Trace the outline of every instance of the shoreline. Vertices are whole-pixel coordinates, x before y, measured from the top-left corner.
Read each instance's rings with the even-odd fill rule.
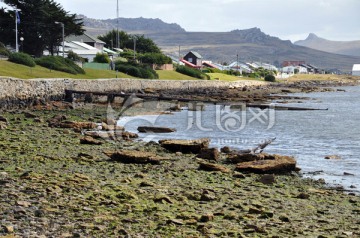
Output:
[[[65,96],[65,90],[85,91],[94,92],[127,92],[129,93],[141,91],[145,91],[149,89],[163,93],[180,91],[180,92],[191,95],[207,92],[207,96],[211,95],[211,91],[220,91],[230,89],[248,91],[252,89],[260,89],[259,93],[266,93],[267,89],[280,88],[294,90],[297,88],[306,91],[313,91],[320,87],[326,87],[350,85],[355,85],[360,83],[360,77],[346,76],[315,76],[314,74],[314,78],[292,81],[291,78],[278,83],[270,83],[263,81],[257,81],[241,80],[233,82],[229,82],[202,80],[181,81],[167,80],[120,79],[100,79],[96,80],[62,79],[32,79],[26,80],[4,77],[0,77],[0,109],[10,109],[16,107],[24,108],[39,102],[55,100],[62,100]],[[319,77],[320,81],[315,79]]]
[[[91,123],[109,122],[106,104],[99,106],[93,104],[50,102],[41,102],[29,108],[4,110],[1,114],[2,118],[0,134],[0,211],[0,236],[9,237],[124,237],[128,236],[163,237],[353,237],[360,236],[360,196],[328,189],[324,181],[298,177],[296,173],[266,177],[253,173],[242,173],[234,170],[235,166],[225,162],[226,154],[220,153],[217,163],[229,172],[207,171],[199,169],[199,164],[210,161],[198,158],[195,154],[176,153],[170,152],[154,142],[147,143],[122,139],[118,141],[95,139],[96,144],[83,144],[84,132],[81,128],[61,128],[52,125],[52,120],[57,117],[65,121]],[[287,94],[298,90],[305,91],[328,90],[306,81],[300,89],[283,86],[267,87],[249,86],[238,88],[204,89],[198,90],[196,94],[180,90],[175,91],[149,90],[150,94],[164,93],[194,98],[206,98],[214,100],[238,100],[256,102],[263,102],[271,99],[270,94],[279,93]],[[141,164],[123,163],[109,159],[107,153],[122,150],[142,153],[149,152],[166,159],[159,164]]]

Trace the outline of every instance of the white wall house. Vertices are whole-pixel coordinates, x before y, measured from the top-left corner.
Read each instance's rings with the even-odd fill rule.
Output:
[[[298,74],[306,74],[308,73],[308,69],[304,67],[300,66],[285,66],[287,67],[283,67],[281,70],[282,73],[291,74],[295,74],[295,72],[296,70]]]
[[[353,67],[352,71],[352,75],[356,76],[360,76],[360,64],[354,64]]]

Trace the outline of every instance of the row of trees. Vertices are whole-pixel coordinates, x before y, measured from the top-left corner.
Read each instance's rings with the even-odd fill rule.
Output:
[[[127,33],[123,31],[119,31],[120,43],[120,48],[123,49],[132,49],[134,48],[134,44],[136,44],[136,51],[139,53],[161,53],[160,49],[151,39],[147,38],[143,35],[135,35],[127,34]],[[116,45],[116,40],[117,30],[113,30],[104,35],[99,36],[98,39],[99,39],[105,42],[107,47],[110,48],[114,48],[112,47]]]
[[[20,21],[18,25],[18,36],[24,38],[22,45],[22,51],[34,56],[38,57],[42,55],[44,50],[48,50],[53,55],[58,45],[61,45],[62,39],[62,26],[54,22],[60,22],[64,24],[65,36],[73,34],[78,35],[84,32],[82,19],[78,18],[75,14],[71,14],[63,9],[61,5],[51,0],[4,0],[4,3],[10,7],[9,9],[5,8],[0,8],[0,41],[15,48],[15,9],[19,10]]]

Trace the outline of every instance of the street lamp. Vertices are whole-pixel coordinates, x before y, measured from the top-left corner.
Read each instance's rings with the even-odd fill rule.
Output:
[[[64,38],[64,23],[60,22],[57,22],[56,20],[55,24],[60,24],[62,28],[62,44],[63,58],[65,57],[65,53]]]
[[[23,45],[24,37],[20,37],[21,44],[22,50],[22,52],[24,52],[23,48],[25,47]]]

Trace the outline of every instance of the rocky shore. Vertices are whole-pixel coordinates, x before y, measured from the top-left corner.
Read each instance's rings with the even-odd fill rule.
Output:
[[[353,194],[348,194],[328,188],[323,180],[314,180],[302,178],[295,168],[292,157],[261,154],[261,161],[281,159],[287,163],[287,171],[271,170],[263,172],[243,170],[253,159],[240,157],[222,149],[206,148],[207,140],[194,143],[202,145],[200,149],[192,144],[191,151],[172,146],[169,141],[147,143],[136,140],[136,134],[126,132],[126,128],[117,128],[109,118],[106,105],[94,104],[50,102],[45,100],[34,103],[28,109],[10,109],[0,112],[0,237],[360,237],[360,196]],[[323,86],[345,85],[352,82],[333,83],[303,82],[293,84],[261,87],[255,86],[230,87],[215,89],[199,89],[196,94],[180,90],[160,90],[145,88],[139,92],[151,95],[161,94],[219,101],[242,101],[246,103],[265,102],[276,99],[273,94],[303,91],[328,91]],[[281,95],[281,100],[300,100]],[[138,107],[138,113],[147,113]]]

